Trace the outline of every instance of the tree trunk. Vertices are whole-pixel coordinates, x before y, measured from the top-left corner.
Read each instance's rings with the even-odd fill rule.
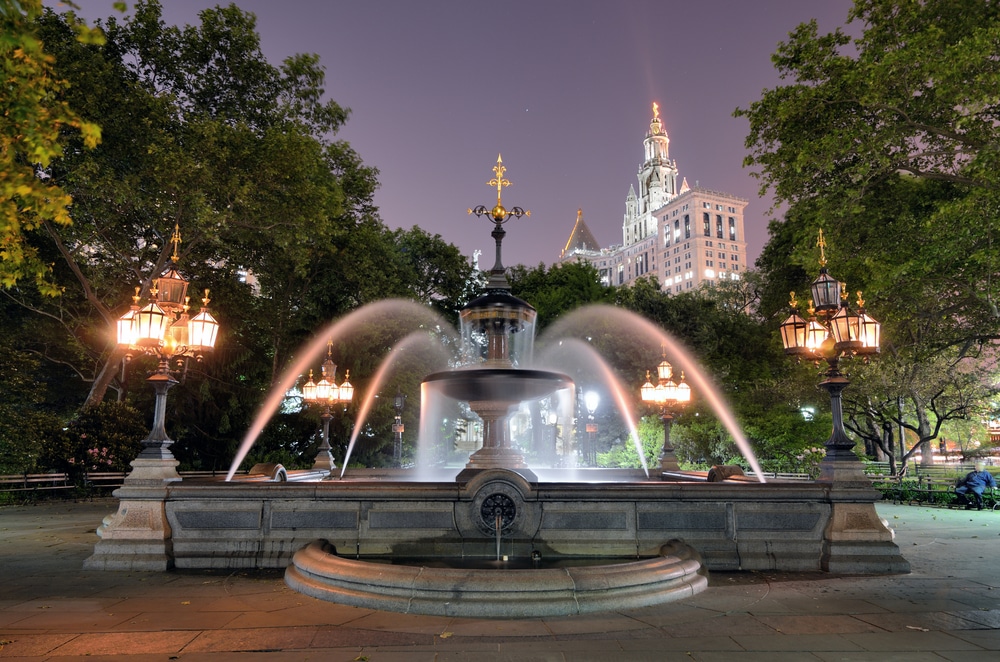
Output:
[[[889,462],[891,469],[894,465],[893,456],[894,442],[891,423],[882,423],[882,444],[876,447],[876,460],[880,462]]]
[[[93,382],[89,393],[85,401],[82,406],[82,409],[87,409],[99,405],[103,400],[109,387],[115,378],[118,369],[121,363],[123,356],[123,351],[116,348],[107,359]]]
[[[933,464],[933,451],[931,442],[932,438],[932,434],[931,427],[923,401],[920,398],[912,397],[913,402],[917,419],[917,431],[921,455],[921,466],[928,466]]]

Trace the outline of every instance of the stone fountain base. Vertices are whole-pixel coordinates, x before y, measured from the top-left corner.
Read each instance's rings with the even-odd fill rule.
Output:
[[[705,588],[703,570],[822,571],[850,574],[908,573],[909,566],[873,505],[879,495],[856,467],[836,475],[832,481],[716,482],[629,479],[613,472],[586,473],[599,481],[541,482],[507,469],[469,470],[456,482],[419,483],[402,480],[405,471],[357,472],[340,481],[290,482],[217,482],[190,480],[119,489],[119,513],[106,521],[88,568],[111,570],[146,570],[171,568],[288,568],[288,585],[315,597],[382,609],[454,615],[510,617],[613,609],[681,599]],[[541,570],[466,570],[389,565],[392,559],[495,560],[501,554],[512,560],[635,560],[623,564]]]
[[[228,482],[192,479],[118,490],[121,515],[100,531],[102,537],[90,565],[100,568],[100,557],[120,556],[115,569],[128,569],[129,546],[118,543],[126,525],[132,539],[148,528],[160,542],[161,567],[202,568],[287,567],[295,552],[318,539],[329,540],[341,554],[364,557],[495,557],[492,508],[504,509],[503,554],[527,559],[536,550],[544,557],[654,557],[664,543],[677,538],[697,550],[709,570],[768,570],[873,573],[908,572],[908,566],[873,506],[880,496],[862,476],[860,481],[695,482],[630,479],[612,471],[581,472],[574,482],[536,482],[507,469],[480,470],[461,482],[406,482],[404,470],[348,472],[343,480],[296,482],[292,471],[287,482]],[[850,550],[867,546],[868,551],[860,556]],[[160,513],[137,519],[132,513]]]

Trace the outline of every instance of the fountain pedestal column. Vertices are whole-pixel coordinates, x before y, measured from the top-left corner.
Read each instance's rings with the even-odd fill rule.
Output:
[[[472,454],[466,467],[472,469],[513,468],[523,468],[527,466],[522,454],[511,448],[507,425],[507,417],[519,404],[503,401],[470,401],[470,407],[483,421],[484,438],[483,447]]]

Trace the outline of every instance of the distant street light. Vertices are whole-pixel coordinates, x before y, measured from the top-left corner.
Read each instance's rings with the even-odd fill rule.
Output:
[[[323,425],[321,443],[313,465],[314,470],[325,471],[329,476],[336,467],[329,439],[329,426],[333,415],[332,410],[333,406],[339,403],[345,405],[353,399],[354,388],[349,381],[349,369],[346,373],[344,382],[339,387],[336,383],[336,365],[332,359],[332,340],[328,344],[327,357],[321,367],[321,380],[317,383],[313,382],[313,371],[309,371],[309,379],[303,387],[303,399],[310,404],[317,404],[323,407],[320,417]]]
[[[402,437],[404,430],[404,425],[401,418],[406,398],[397,387],[397,392],[394,398],[395,420],[392,428],[395,436],[394,445],[394,466],[398,467],[402,467]]]
[[[200,361],[205,353],[213,350],[217,339],[219,324],[208,310],[209,290],[205,290],[201,311],[191,319],[188,315],[190,297],[186,296],[189,283],[177,270],[178,248],[182,240],[177,224],[170,240],[173,244],[172,264],[166,273],[153,281],[148,305],[142,306],[138,286],[131,308],[117,320],[117,344],[127,351],[128,360],[135,352],[158,356],[158,368],[148,379],[155,392],[154,419],[150,434],[142,443],[142,449],[137,459],[157,461],[164,465],[160,470],[166,480],[180,480],[175,469],[177,462],[169,447],[174,443],[165,432],[165,415],[167,391],[179,382],[171,375],[171,360],[193,357]]]
[[[666,361],[665,348],[662,359],[657,367],[658,383],[654,386],[650,381],[650,370],[646,374],[646,381],[642,386],[640,390],[642,402],[659,405],[660,409],[660,415],[664,428],[664,442],[659,458],[660,470],[679,471],[679,466],[675,451],[670,441],[670,433],[674,417],[679,413],[679,409],[686,405],[691,400],[691,388],[685,383],[683,371],[681,373],[679,383],[673,381],[673,369],[670,363]]]
[[[833,429],[831,436],[825,443],[827,461],[858,461],[853,451],[854,441],[848,437],[844,428],[841,395],[850,382],[839,370],[839,359],[854,356],[862,356],[866,362],[880,351],[880,324],[866,313],[861,291],[857,292],[857,313],[850,309],[845,285],[830,276],[826,267],[825,248],[826,244],[820,229],[817,245],[820,249],[820,274],[811,286],[810,316],[808,321],[798,314],[795,293],[791,293],[791,315],[779,326],[786,354],[800,358],[804,357],[816,361],[825,360],[828,367],[819,386],[830,394]]]
[[[584,403],[588,413],[588,422],[586,426],[586,431],[588,435],[588,441],[586,450],[584,456],[584,461],[587,466],[596,466],[597,462],[596,457],[596,434],[598,430],[598,425],[594,419],[594,415],[600,403],[600,396],[598,392],[594,391],[587,391],[584,395]]]

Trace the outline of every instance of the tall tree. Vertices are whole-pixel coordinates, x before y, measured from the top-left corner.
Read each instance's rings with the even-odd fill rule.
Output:
[[[768,284],[763,297],[768,315],[778,311],[789,290],[802,291],[817,271],[816,230],[822,226],[827,234],[831,272],[849,283],[851,291],[864,290],[869,310],[884,323],[883,344],[899,375],[914,374],[919,367],[938,366],[941,385],[948,382],[948,368],[978,356],[982,345],[1000,338],[998,307],[1000,264],[993,247],[1000,230],[1000,100],[995,91],[1000,85],[1000,2],[977,0],[857,0],[847,19],[860,27],[856,39],[840,29],[821,36],[814,21],[797,27],[771,58],[786,84],[765,91],[760,100],[735,113],[750,120],[747,163],[761,180],[761,192],[774,191],[776,202],[789,205],[783,222],[771,222],[771,237],[758,263]],[[883,419],[903,418],[928,442],[939,425],[934,410],[924,388],[928,381],[899,379],[892,394],[860,394],[858,415],[873,403],[884,403]],[[879,429],[881,425],[862,423],[856,429]],[[949,407],[938,412],[946,417],[958,415]]]

